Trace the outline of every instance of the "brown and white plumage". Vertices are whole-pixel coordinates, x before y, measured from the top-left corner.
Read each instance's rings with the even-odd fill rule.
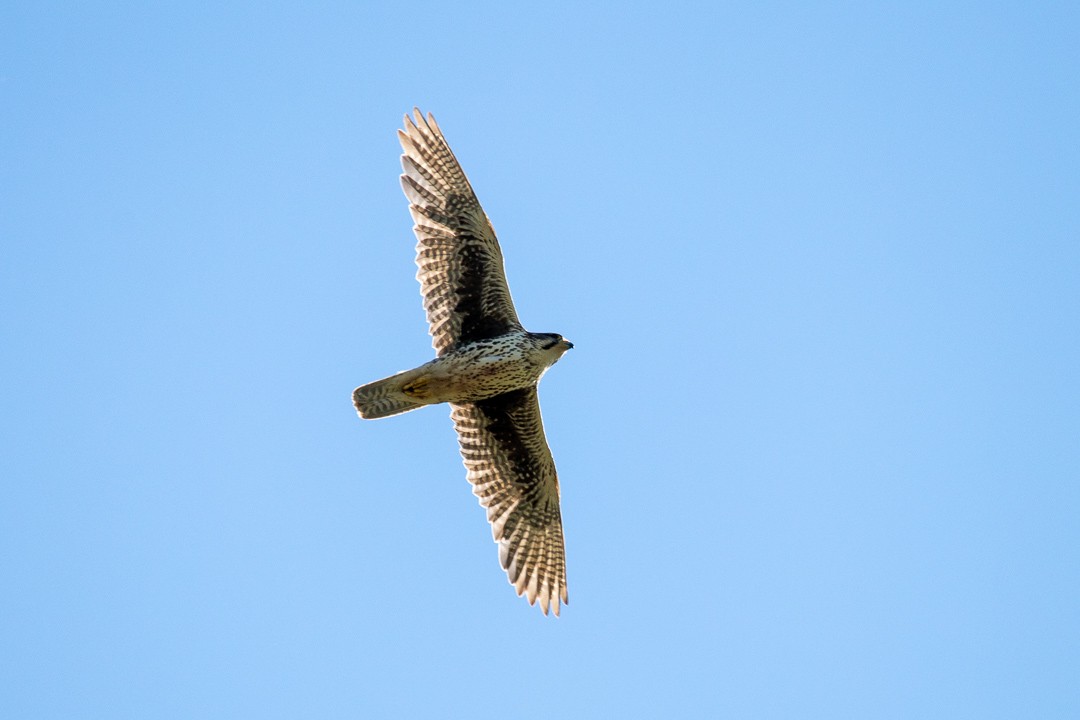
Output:
[[[545,438],[536,387],[505,393],[477,403],[453,405],[452,414],[469,480],[487,513],[499,551],[500,562],[519,595],[524,593],[531,605],[537,597],[544,612],[553,605],[555,613],[559,614],[559,602],[568,603],[558,483],[554,462]]]
[[[502,255],[496,236],[465,175],[430,113],[425,119],[416,109],[398,134],[404,151],[402,185],[410,204],[417,241],[417,272],[437,359],[419,367],[355,389],[353,397],[358,413],[365,418],[385,417],[432,403],[449,401],[469,482],[487,512],[502,564],[518,594],[539,605],[545,614],[568,602],[564,546],[555,465],[544,434],[536,387],[541,375],[573,345],[557,334],[529,333],[520,325],[505,278]]]
[[[414,119],[405,115],[405,129],[397,131],[403,150],[401,180],[415,225],[418,276],[435,351],[441,355],[461,345],[523,329],[518,319],[505,278],[502,253],[494,231],[457,160],[430,113],[425,120],[416,109]]]

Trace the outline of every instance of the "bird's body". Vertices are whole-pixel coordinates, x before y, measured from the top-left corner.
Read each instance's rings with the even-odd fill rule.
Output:
[[[485,509],[499,548],[500,561],[516,591],[558,615],[561,603],[568,603],[558,481],[555,466],[544,435],[536,389],[541,376],[573,345],[558,334],[527,332],[518,320],[504,275],[502,255],[496,236],[466,177],[431,115],[425,119],[417,109],[398,134],[404,151],[402,183],[416,225],[418,278],[437,358],[420,366],[355,389],[353,403],[362,419],[382,418],[436,403],[449,402],[468,479]]]
[[[535,386],[543,374],[571,345],[557,335],[515,331],[491,339],[475,341],[415,368],[357,388],[354,392],[354,404],[363,419],[372,419],[397,414],[428,404],[477,402],[511,391]]]

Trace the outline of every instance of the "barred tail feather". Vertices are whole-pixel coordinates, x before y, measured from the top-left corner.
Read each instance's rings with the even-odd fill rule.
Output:
[[[353,393],[353,403],[360,417],[366,419],[376,419],[406,412],[428,404],[425,400],[409,396],[402,389],[404,385],[414,379],[421,369],[416,369],[403,372],[356,388]]]

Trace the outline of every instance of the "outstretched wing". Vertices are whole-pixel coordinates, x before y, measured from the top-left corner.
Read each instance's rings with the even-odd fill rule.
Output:
[[[440,356],[464,344],[521,329],[506,282],[501,251],[494,231],[457,160],[447,144],[432,115],[425,120],[418,109],[414,109],[415,118],[405,115],[405,129],[398,132],[403,151],[401,180],[415,224],[414,231],[417,238],[417,273],[435,350]]]
[[[555,465],[544,435],[536,387],[513,391],[471,404],[452,404],[452,412],[469,481],[487,512],[499,550],[500,561],[519,595],[525,594],[531,605],[538,599],[545,615],[551,608],[558,616],[561,603],[568,604],[563,535],[559,502],[559,490]]]

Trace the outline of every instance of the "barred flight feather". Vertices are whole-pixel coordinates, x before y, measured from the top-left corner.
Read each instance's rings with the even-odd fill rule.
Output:
[[[554,462],[545,440],[536,387],[506,393],[477,403],[452,405],[452,416],[458,432],[461,451],[469,480],[482,505],[487,508],[494,538],[499,544],[500,561],[517,593],[526,596],[531,605],[540,598],[540,607],[546,615],[550,609],[558,616],[561,602],[567,604],[564,540],[559,507],[559,488]]]
[[[404,153],[402,185],[409,202],[417,241],[417,260],[419,281],[435,350],[440,356],[472,341],[495,337],[521,328],[505,278],[502,253],[494,231],[457,160],[430,113],[426,119],[416,109],[414,118],[406,116],[405,129],[398,132]]]

